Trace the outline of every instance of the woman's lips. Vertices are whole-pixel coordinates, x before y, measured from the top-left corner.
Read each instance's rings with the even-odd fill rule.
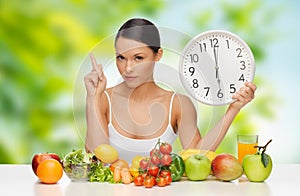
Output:
[[[136,79],[138,77],[136,76],[125,76],[125,79],[128,81],[132,81]]]

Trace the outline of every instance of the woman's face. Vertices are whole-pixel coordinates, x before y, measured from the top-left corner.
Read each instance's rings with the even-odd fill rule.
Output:
[[[116,49],[116,62],[118,69],[124,80],[126,85],[131,88],[134,88],[146,82],[153,81],[153,75],[154,65],[156,61],[159,61],[162,55],[162,48],[155,54],[146,44],[133,40],[122,37],[119,37],[117,40],[115,45]]]

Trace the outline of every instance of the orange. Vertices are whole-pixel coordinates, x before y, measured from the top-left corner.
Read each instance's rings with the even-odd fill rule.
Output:
[[[58,182],[61,178],[63,174],[63,169],[61,163],[54,159],[46,159],[39,164],[37,168],[37,175],[42,182],[48,184],[53,184]]]

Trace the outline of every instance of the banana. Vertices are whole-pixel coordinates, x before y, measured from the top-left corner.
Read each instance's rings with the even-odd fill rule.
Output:
[[[187,150],[182,150],[179,154],[182,158],[185,161],[189,156],[197,154],[205,155],[211,162],[217,155],[215,152],[207,150],[191,149],[185,149]]]

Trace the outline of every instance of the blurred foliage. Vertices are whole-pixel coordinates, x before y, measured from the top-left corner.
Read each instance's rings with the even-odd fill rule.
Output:
[[[83,147],[83,142],[78,135],[74,121],[72,106],[72,95],[76,73],[79,64],[89,51],[101,40],[116,30],[122,22],[133,16],[155,17],[166,8],[164,0],[135,0],[131,1],[121,0],[88,0],[59,0],[45,1],[31,0],[25,1],[12,0],[8,1],[0,1],[0,117],[0,163],[29,163],[34,153],[41,152],[55,152],[62,156],[74,148]],[[231,30],[247,40],[253,51],[258,65],[265,57],[265,48],[261,43],[271,42],[276,34],[265,26],[275,19],[276,10],[271,9],[263,10],[261,1],[253,0],[238,4],[221,1],[218,14],[222,15],[220,21]],[[235,148],[235,134],[239,132],[250,132],[256,129],[255,118],[272,118],[273,111],[270,106],[274,98],[268,92],[261,96],[256,98],[251,107],[247,107],[239,114],[232,128],[233,130],[220,146],[219,151],[233,152]],[[212,7],[201,7],[203,11],[196,14],[190,13],[191,23],[195,28],[195,33],[213,28],[214,21],[218,18]],[[200,115],[200,127],[204,132],[218,120],[219,115],[211,115],[224,113],[224,108],[215,108],[209,109],[205,106],[199,106],[204,113],[208,111],[209,115]],[[257,76],[255,81],[258,86],[264,85],[263,79]],[[260,28],[261,24],[264,28]]]
[[[74,78],[79,64],[88,51],[107,35],[116,30],[116,26],[134,14],[153,15],[163,5],[160,0],[150,1],[151,0],[141,1],[137,0],[131,1],[121,0],[113,1],[107,0],[95,1],[76,0],[62,1],[58,0],[48,1],[29,0],[23,1],[13,0],[9,1],[0,1],[0,95],[0,163],[29,163],[34,153],[41,152],[57,152],[60,156],[74,148],[83,146],[77,135],[73,120],[72,105],[72,94]]]

